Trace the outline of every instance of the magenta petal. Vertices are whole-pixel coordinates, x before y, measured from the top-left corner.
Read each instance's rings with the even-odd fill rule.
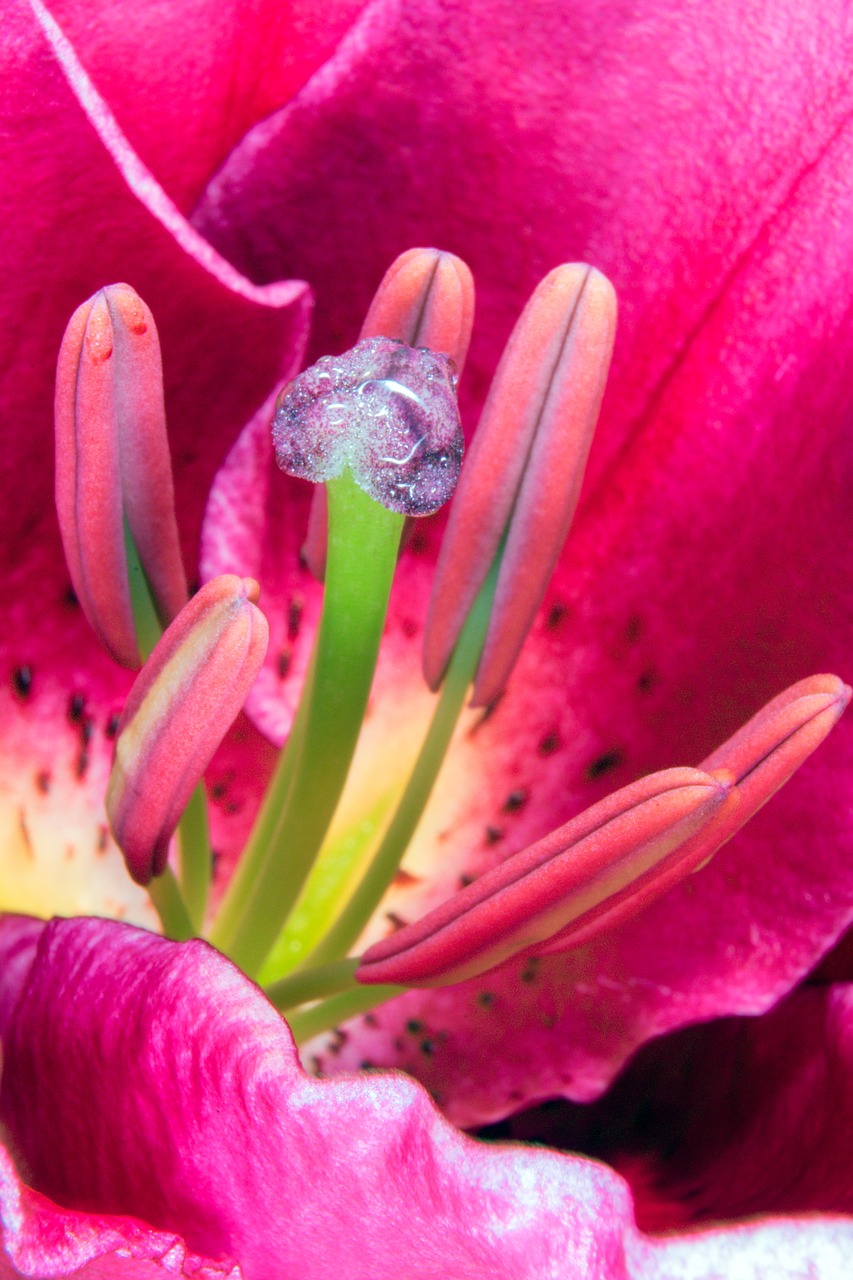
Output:
[[[240,1280],[239,1271],[228,1262],[216,1263],[188,1252],[180,1239],[171,1233],[153,1230],[132,1218],[76,1212],[60,1207],[25,1186],[17,1176],[9,1156],[0,1147],[0,1236],[4,1257],[0,1259],[4,1276],[38,1277],[42,1280],[145,1280],[156,1280],[160,1277],[191,1277],[195,1280]]]
[[[729,1018],[682,1030],[644,1046],[603,1097],[591,1105],[564,1103],[518,1114],[505,1128],[515,1138],[540,1141],[607,1160],[627,1176],[634,1192],[638,1222],[647,1230],[660,1231],[763,1213],[853,1212],[853,1174],[847,1137],[853,1112],[853,986],[841,984],[829,988],[803,987],[760,1018]]]
[[[295,95],[334,49],[362,7],[365,0],[333,0],[319,8],[312,0],[255,0],[249,7],[241,0],[173,0],[168,5],[140,4],[130,0],[58,0],[50,6],[102,94],[106,97],[128,139],[184,211],[190,208],[201,188],[246,130]]]
[[[84,1211],[94,1234],[105,1231],[103,1214],[132,1214],[164,1232],[174,1232],[211,1258],[235,1257],[246,1280],[312,1279],[458,1276],[539,1280],[546,1275],[593,1275],[599,1280],[655,1280],[686,1275],[712,1280],[724,1259],[736,1259],[744,1277],[795,1276],[806,1259],[821,1278],[840,1275],[840,1260],[853,1246],[853,1222],[771,1223],[662,1242],[649,1241],[634,1229],[626,1186],[605,1166],[540,1150],[476,1143],[451,1129],[418,1086],[390,1073],[332,1082],[313,1082],[301,1072],[286,1026],[252,985],[205,943],[176,945],[107,921],[79,920],[46,925],[29,974],[13,981],[20,1000],[4,1024],[3,1113],[38,1190],[68,1205],[68,1231],[75,1246]],[[35,1224],[35,1249],[46,1253],[57,1224],[55,1210]]]

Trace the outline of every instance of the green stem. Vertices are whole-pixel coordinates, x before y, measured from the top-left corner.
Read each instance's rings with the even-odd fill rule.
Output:
[[[180,820],[178,829],[180,885],[190,918],[197,933],[201,932],[207,906],[211,875],[211,859],[207,803],[204,785],[203,780],[196,786]]]
[[[134,627],[141,656],[143,661],[147,660],[162,635],[162,630],[157,614],[151,591],[126,519],[124,525],[125,548]]]
[[[260,838],[252,834],[235,881],[212,931],[210,939],[250,976],[256,975],[301,891],[324,839],[345,783],[366,707],[380,643],[404,518],[380,506],[359,489],[349,473],[327,484],[329,536],[325,591],[304,715],[300,707],[298,743],[282,766],[287,784],[286,797],[274,823],[264,814]]]
[[[393,879],[418,825],[444,761],[481,654],[493,602],[500,558],[497,557],[469,613],[452,656],[437,704],[425,738],[397,810],[368,869],[333,926],[310,956],[310,964],[319,964],[345,955],[360,935]]]
[[[265,986],[282,978],[300,966],[320,942],[340,911],[341,904],[352,894],[369,861],[399,794],[399,787],[382,793],[376,802],[325,841],[300,896],[259,973],[258,981]]]
[[[255,883],[264,859],[275,837],[278,824],[287,801],[296,767],[301,754],[312,694],[317,656],[317,646],[315,641],[298,707],[285,748],[281,751],[248,840],[209,934],[210,941],[222,950],[226,950],[248,908]]]
[[[265,988],[266,994],[275,1007],[284,1011],[312,1001],[356,987],[354,976],[358,963],[357,959],[335,961],[331,964],[304,970],[273,983]]]
[[[151,880],[147,887],[147,891],[160,919],[164,936],[177,941],[185,941],[195,936],[195,931],[175,876],[168,866],[162,875]]]
[[[360,984],[356,988],[321,1001],[308,1009],[287,1015],[287,1021],[297,1044],[301,1044],[324,1031],[339,1025],[350,1018],[370,1010],[405,992],[407,988],[401,986]]]

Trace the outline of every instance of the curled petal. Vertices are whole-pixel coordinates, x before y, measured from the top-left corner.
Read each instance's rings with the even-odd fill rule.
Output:
[[[133,668],[139,665],[125,551],[125,520],[135,543],[161,620],[166,626],[186,602],[187,592],[175,517],[171,465],[166,429],[159,339],[151,312],[129,285],[117,284],[100,291],[77,309],[66,328],[58,360],[55,403],[56,445],[56,503],[63,543],[74,589],[91,625],[118,662]]]
[[[474,318],[474,281],[468,266],[455,255],[437,250],[416,248],[399,255],[381,281],[361,330],[360,339],[383,337],[398,340],[413,348],[420,347],[448,355],[460,375],[468,350]],[[317,487],[314,492],[303,556],[313,576],[322,582],[325,570],[327,531],[325,489]]]
[[[612,285],[599,271],[580,263],[554,269],[537,288],[513,331],[491,387],[451,513],[438,564],[424,644],[424,672],[430,687],[437,688],[465,619],[508,528],[492,615],[474,689],[473,705],[483,705],[497,697],[515,661],[550,578],[573,517],[604,390],[615,335],[616,303]]]
[[[111,921],[75,918],[46,924],[28,970],[5,971],[5,922],[0,923],[0,993],[4,1062],[0,1113],[37,1193],[22,1188],[9,1163],[0,1158],[0,1243],[6,1255],[0,1266],[29,1276],[141,1279],[161,1274],[224,1280],[234,1259],[234,1280],[330,1280],[338,1276],[361,1280],[542,1280],[546,1277],[588,1277],[597,1280],[803,1280],[846,1276],[853,1245],[853,1223],[840,1216],[744,1223],[655,1240],[638,1232],[626,1183],[605,1164],[518,1143],[477,1142],[449,1125],[420,1086],[395,1071],[321,1082],[304,1075],[286,1025],[254,986],[218,953],[199,940],[179,945]],[[159,1268],[154,1249],[158,1237],[164,1251]]]
[[[492,869],[421,920],[368,949],[356,974],[361,982],[435,986],[457,982],[493,968],[508,957],[548,939],[571,923],[585,923],[599,915],[614,896],[639,896],[644,903],[657,878],[677,868],[680,878],[697,866],[694,838],[718,813],[736,802],[731,786],[710,775],[694,769],[674,769],[652,775],[614,793],[535,844]]]
[[[255,581],[224,574],[203,586],[165,633],[134,684],[119,724],[114,763],[107,796],[107,811],[114,836],[124,853],[130,873],[139,884],[146,884],[165,867],[169,841],[194,788],[241,707],[263,661],[268,643],[268,624],[256,604],[260,591]]]

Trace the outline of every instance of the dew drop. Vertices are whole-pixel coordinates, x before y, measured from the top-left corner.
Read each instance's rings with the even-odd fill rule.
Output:
[[[273,438],[278,464],[287,473],[319,483],[340,476],[347,466],[362,489],[387,508],[404,515],[427,515],[438,509],[452,495],[460,471],[463,443],[457,403],[455,367],[449,357],[386,338],[370,338],[341,356],[323,358],[293,381],[279,396],[273,421]]]

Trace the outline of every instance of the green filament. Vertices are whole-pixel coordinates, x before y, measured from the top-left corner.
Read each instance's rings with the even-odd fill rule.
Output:
[[[358,984],[352,989],[318,1002],[306,1009],[288,1014],[287,1020],[296,1043],[301,1044],[312,1037],[332,1028],[357,1015],[366,1012],[407,991],[405,986]]]
[[[378,850],[363,878],[340,916],[311,956],[311,963],[321,963],[345,955],[359,936],[390,885],[419,823],[443,763],[480,658],[493,602],[499,564],[498,556],[468,616],[453,654],[436,708],[404,794]]]
[[[177,941],[185,941],[194,936],[196,931],[192,922],[176,879],[168,866],[161,875],[151,880],[147,887],[150,898],[160,919],[164,936]]]
[[[399,792],[399,788],[394,791],[383,794],[373,806],[324,845],[310,874],[301,895],[260,972],[259,979],[264,985],[282,977],[300,965],[322,940],[340,910],[341,902],[353,892],[375,846],[379,832]]]
[[[211,940],[252,977],[257,974],[300,894],[325,837],[344,786],[365,711],[381,638],[404,518],[368,498],[348,473],[327,484],[329,529],[327,571],[322,613],[308,682],[297,719],[295,742],[289,743],[276,774],[270,805],[264,808],[211,933]]]

